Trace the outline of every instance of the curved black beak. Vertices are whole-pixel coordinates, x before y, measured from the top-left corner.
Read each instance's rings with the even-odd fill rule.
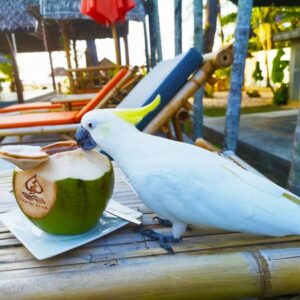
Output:
[[[82,127],[79,127],[76,132],[75,138],[77,143],[82,149],[86,150],[90,150],[96,147],[97,145],[95,141],[93,139],[88,131]]]

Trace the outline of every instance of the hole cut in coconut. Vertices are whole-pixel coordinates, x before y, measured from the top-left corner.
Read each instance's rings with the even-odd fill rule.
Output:
[[[21,169],[26,170],[34,167],[49,159],[49,156],[53,154],[66,151],[70,151],[78,149],[78,144],[74,141],[64,141],[48,145],[44,147],[36,146],[24,145],[4,146],[0,148],[0,158],[1,158],[15,165]]]
[[[71,151],[75,150],[79,148],[78,144],[74,141],[61,141],[63,142],[59,142],[42,147],[42,150],[48,154],[48,155],[52,155],[58,153],[67,151]]]

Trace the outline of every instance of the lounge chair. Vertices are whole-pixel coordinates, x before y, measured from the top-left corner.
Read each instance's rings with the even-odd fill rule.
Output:
[[[88,94],[71,95],[59,96],[56,97],[50,101],[44,102],[37,102],[18,104],[11,105],[0,109],[0,114],[8,113],[25,112],[38,112],[48,110],[46,111],[55,110],[66,110],[79,109],[87,104],[87,102],[97,96],[97,94],[101,93],[101,89],[98,93]],[[122,69],[112,78],[122,79],[124,74],[124,69]],[[134,70],[129,70],[130,76],[128,75],[127,79],[130,79],[131,75],[133,75]],[[114,81],[115,85],[119,81]]]
[[[167,121],[166,116],[171,117],[170,112],[165,113],[166,108],[174,113],[183,105],[186,101],[213,72],[218,65],[216,56],[206,56],[204,62],[202,57],[196,49],[192,48],[190,50],[172,59],[160,62],[148,75],[143,78],[118,106],[124,108],[144,106],[153,100],[157,94],[161,95],[161,102],[157,109],[150,114],[138,124],[138,128],[147,132],[154,133],[152,129],[159,130],[156,125],[158,116],[163,118],[158,122],[163,126]],[[21,116],[15,116],[11,119],[7,118],[0,118],[0,136],[7,136],[26,135],[42,133],[50,133],[73,132],[78,128],[80,120],[84,113],[91,109],[95,108],[95,105],[90,105],[78,112],[66,112],[42,114],[33,114]],[[173,103],[176,99],[176,110],[173,109]]]

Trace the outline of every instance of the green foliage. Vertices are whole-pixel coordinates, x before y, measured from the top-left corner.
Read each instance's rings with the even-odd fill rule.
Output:
[[[273,82],[276,83],[282,83],[284,78],[284,70],[288,65],[289,64],[288,61],[282,60],[281,59],[281,58],[285,53],[282,48],[279,48],[277,52],[277,54],[273,60],[273,65],[271,77]]]
[[[235,12],[231,13],[227,15],[222,17],[220,21],[221,21],[221,26],[224,26],[229,24],[232,23],[236,22],[237,14],[238,13],[233,13]]]
[[[265,78],[262,75],[262,70],[260,69],[260,65],[259,61],[256,61],[256,66],[254,71],[252,75],[253,79],[257,82],[257,81],[261,81]]]
[[[13,68],[11,63],[7,62],[3,63],[0,63],[0,73],[4,74],[7,78],[7,81],[12,81],[13,77]],[[7,58],[11,58],[7,55],[6,56]]]
[[[214,76],[216,79],[220,79],[229,78],[231,74],[231,66],[226,68],[221,68],[217,69],[214,73]]]
[[[286,105],[288,101],[288,84],[281,84],[279,88],[278,88],[274,91],[273,102],[274,105]]]
[[[207,83],[206,85],[205,83],[204,94],[206,98],[213,98],[214,96],[215,90],[214,86]]]
[[[263,23],[270,23],[272,28],[272,34],[295,29],[300,27],[300,7],[279,7],[270,6],[266,7],[254,7],[252,10],[251,23],[252,29],[257,27]],[[250,37],[249,44],[249,50],[254,51],[262,50],[262,47],[260,41],[255,34],[252,33]],[[220,21],[222,27],[235,22],[237,17],[237,13],[230,13],[230,14],[223,16]],[[288,46],[286,42],[276,42],[282,46]],[[235,37],[232,35],[227,37],[228,42]]]
[[[276,105],[283,105],[287,104],[288,100],[288,85],[283,83],[284,77],[284,70],[288,65],[288,61],[282,60],[281,61],[281,57],[285,54],[283,50],[284,49],[279,48],[277,52],[277,54],[273,60],[273,65],[271,77],[273,82],[277,84],[277,88],[274,89],[273,102]]]

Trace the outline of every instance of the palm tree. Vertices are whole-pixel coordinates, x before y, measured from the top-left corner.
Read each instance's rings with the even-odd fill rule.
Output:
[[[225,153],[236,152],[239,127],[240,108],[241,102],[242,88],[244,76],[245,63],[248,47],[248,41],[250,29],[251,9],[252,11],[253,0],[245,1],[239,0],[238,5],[238,11],[236,28],[235,33],[235,39],[233,47],[233,54],[234,58],[231,75],[229,96],[228,97],[228,103],[226,115],[224,149]]]

